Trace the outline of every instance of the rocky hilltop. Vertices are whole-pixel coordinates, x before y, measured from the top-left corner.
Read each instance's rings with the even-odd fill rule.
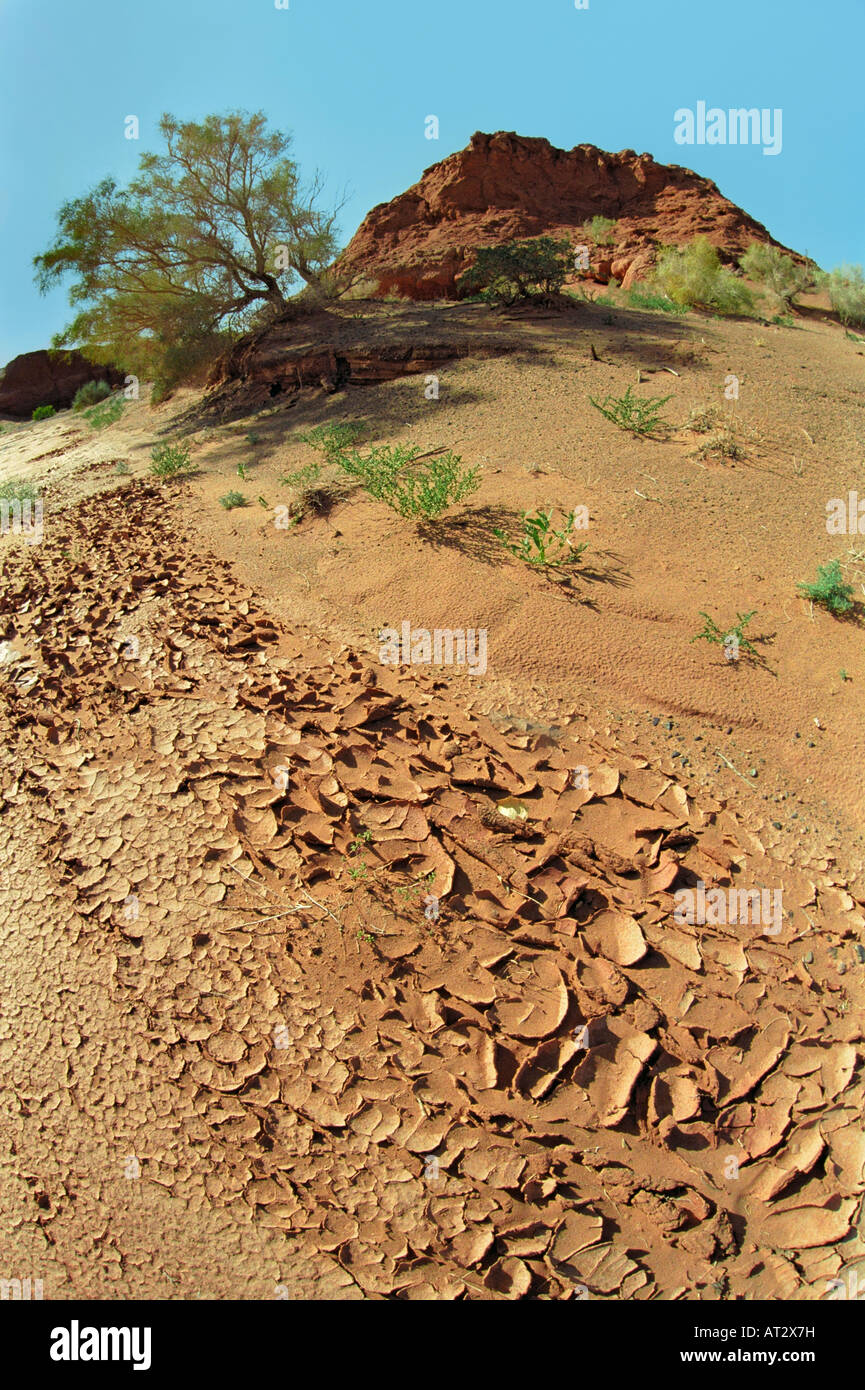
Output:
[[[627,287],[649,270],[658,244],[683,244],[699,234],[707,235],[727,261],[739,256],[753,240],[777,244],[766,228],[721,194],[715,183],[681,166],[659,164],[649,154],[626,150],[613,154],[586,143],[565,152],[544,139],[500,132],[473,135],[467,147],[427,169],[419,181],[404,193],[371,209],[340,259],[340,265],[374,283],[373,294],[395,293],[421,300],[456,296],[455,279],[471,264],[476,247],[541,235],[562,236],[589,247],[592,277],[603,283],[613,276]],[[616,220],[612,245],[595,247],[583,224],[597,214]]]

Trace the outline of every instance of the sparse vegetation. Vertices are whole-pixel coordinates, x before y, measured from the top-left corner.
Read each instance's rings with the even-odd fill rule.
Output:
[[[555,529],[552,523],[554,512],[538,510],[535,514],[524,510],[521,514],[523,523],[523,535],[517,540],[512,540],[501,528],[494,528],[494,534],[514,556],[531,565],[540,567],[549,566],[557,567],[567,564],[577,563],[589,544],[585,541],[574,545],[573,538],[577,512],[567,513],[563,527]]]
[[[823,277],[822,283],[826,286],[833,309],[837,312],[840,320],[843,324],[865,327],[865,279],[861,265],[836,267],[828,276]]]
[[[37,485],[29,480],[11,479],[0,482],[0,500],[11,502],[34,501],[38,499],[39,493]]]
[[[791,256],[784,253],[777,247],[767,244],[753,242],[739,259],[739,265],[748,278],[765,287],[778,300],[785,310],[793,310],[796,295],[815,286],[814,270],[798,264]]]
[[[715,405],[693,407],[689,414],[685,427],[693,433],[704,434],[714,430],[720,412]]]
[[[596,215],[584,224],[584,231],[597,246],[607,246],[615,244],[613,233],[617,224],[616,220],[605,217],[601,215]]]
[[[117,460],[115,463],[115,473],[124,476],[130,474],[130,468],[128,463],[123,460]]]
[[[369,493],[406,519],[435,520],[451,505],[463,500],[480,486],[480,471],[478,467],[464,468],[460,456],[448,451],[433,456],[415,471],[410,471],[422,455],[418,446],[395,445],[373,448],[364,456],[354,450],[334,456],[333,461],[350,476],[360,482]]]
[[[458,279],[457,284],[462,295],[479,294],[486,302],[498,306],[509,306],[537,295],[551,295],[559,293],[565,280],[571,271],[569,242],[548,237],[541,237],[534,240],[518,241],[477,249],[474,265]]]
[[[730,270],[722,267],[717,249],[707,238],[700,236],[683,247],[669,246],[661,248],[656,266],[649,283],[662,294],[680,306],[709,310],[719,314],[753,315],[756,311],[754,296],[745,284]]]
[[[746,456],[746,451],[737,440],[734,428],[730,423],[713,432],[710,438],[704,440],[696,450],[697,456],[703,459],[708,458],[719,458],[734,461],[742,461]]]
[[[185,443],[174,443],[166,442],[151,449],[151,464],[150,471],[152,475],[162,478],[172,478],[191,470],[190,455],[190,446]]]
[[[710,643],[723,646],[728,660],[733,661],[743,654],[759,659],[760,655],[753,643],[745,634],[745,629],[757,611],[752,610],[744,614],[737,612],[735,623],[728,625],[726,629],[720,627],[708,614],[701,610],[700,615],[704,620],[704,628],[691,639],[691,643],[704,640]]]
[[[660,416],[660,410],[672,397],[636,397],[629,385],[623,397],[607,396],[602,403],[589,396],[592,405],[606,418],[621,428],[640,436],[647,436],[666,423]]]
[[[32,421],[39,421],[53,417],[56,413],[55,407],[49,403],[35,408],[32,413]]]
[[[811,602],[824,607],[836,616],[840,616],[853,608],[852,596],[854,592],[854,587],[844,581],[840,561],[835,559],[817,568],[817,578],[814,583],[800,582],[797,586],[803,596],[809,598]]]
[[[111,395],[111,387],[105,380],[87,382],[80,387],[73,398],[72,411],[78,412],[97,404]]]
[[[299,441],[324,454],[325,458],[329,459],[354,446],[362,440],[367,429],[363,422],[330,422],[316,426],[310,430],[295,436]],[[300,476],[299,472],[295,475],[286,475],[286,482],[293,476]]]
[[[125,399],[120,393],[85,411],[84,418],[93,430],[99,430],[118,422],[125,408]]]
[[[628,294],[628,303],[630,307],[679,315],[687,313],[687,306],[676,303],[667,296],[637,289],[632,289]]]
[[[243,494],[232,489],[218,499],[221,506],[227,510],[243,507],[247,505],[247,500]]]
[[[246,481],[248,477],[248,469],[247,465],[240,461],[237,466],[237,474],[242,480]]]

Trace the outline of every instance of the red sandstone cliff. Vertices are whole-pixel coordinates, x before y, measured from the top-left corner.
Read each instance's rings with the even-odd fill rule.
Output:
[[[766,229],[725,197],[714,183],[681,166],[657,164],[650,155],[627,150],[612,154],[585,143],[565,152],[545,140],[501,132],[494,134],[475,133],[467,148],[428,168],[413,188],[370,211],[341,257],[340,265],[375,283],[375,294],[399,293],[418,300],[455,296],[455,278],[471,264],[476,247],[541,235],[561,236],[589,247],[592,277],[605,283],[612,275],[628,286],[651,266],[657,244],[682,244],[703,233],[718,247],[724,260],[738,256],[752,240],[777,244]],[[596,213],[617,220],[612,247],[594,247],[582,228]]]

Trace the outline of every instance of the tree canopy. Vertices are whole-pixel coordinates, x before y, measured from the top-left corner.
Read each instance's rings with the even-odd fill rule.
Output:
[[[124,189],[109,177],[83,196],[63,205],[58,214],[58,235],[52,247],[34,258],[37,283],[43,292],[71,275],[70,302],[79,312],[54,341],[54,346],[81,346],[94,360],[111,361],[141,375],[154,375],[170,385],[251,324],[262,310],[276,312],[286,305],[288,292],[301,281],[315,288],[338,249],[335,224],[339,208],[324,211],[318,207],[323,185],[318,174],[303,188],[296,163],[289,156],[291,136],[268,129],[265,114],[232,112],[183,123],[166,113],[159,123],[166,150],[140,156],[138,176]]]

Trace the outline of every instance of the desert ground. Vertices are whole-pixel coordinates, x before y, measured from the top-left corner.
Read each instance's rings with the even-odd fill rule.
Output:
[[[32,479],[44,494],[44,537],[2,536],[1,928],[7,987],[0,1015],[0,1057],[9,1093],[0,1143],[6,1264],[44,1282],[45,1298],[824,1299],[829,1281],[865,1271],[863,1102],[865,539],[826,533],[826,503],[861,486],[863,347],[811,303],[789,326],[642,311],[599,302],[495,312],[482,305],[354,301],[291,329],[298,355],[336,344],[362,364],[352,376],[269,395],[261,380],[128,402],[120,421],[96,432],[71,411],[0,434],[0,479]],[[482,470],[480,489],[440,521],[419,528],[356,489],[288,526],[278,524],[295,492],[282,478],[316,458],[299,433],[337,421],[363,422],[366,442],[449,448]],[[521,510],[588,508],[587,548],[564,584],[510,556],[492,530],[515,531]],[[673,917],[674,883],[781,890],[784,918],[770,934],[749,923],[682,924]],[[415,628],[487,631],[487,670],[381,664],[378,633],[407,621]],[[641,396],[667,396],[658,438],[632,438],[591,405],[630,386]],[[859,601],[843,621],[796,593],[836,556]],[[707,612],[722,626],[750,611],[756,658],[733,661],[697,636]],[[195,471],[167,483],[150,476],[151,447],[184,437]],[[411,369],[386,381],[362,370],[396,343]],[[248,504],[226,511],[218,498],[235,488]],[[687,423],[708,409],[714,428],[701,434]],[[516,820],[495,809],[509,797],[523,808]]]

